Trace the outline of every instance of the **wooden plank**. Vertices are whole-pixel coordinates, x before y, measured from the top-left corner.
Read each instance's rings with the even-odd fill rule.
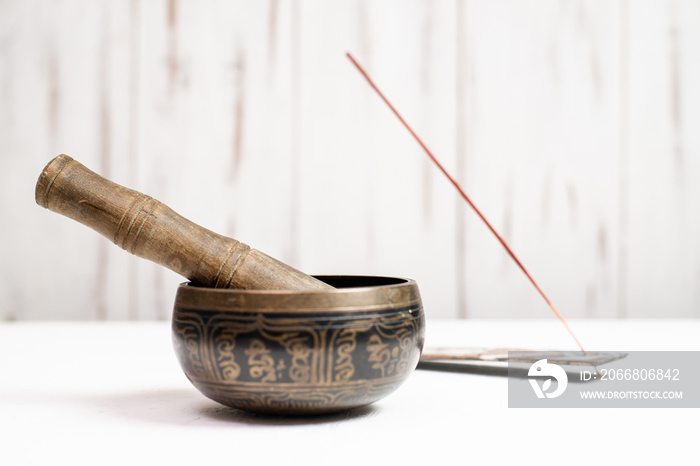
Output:
[[[614,315],[616,303],[617,166],[618,14],[615,4],[596,2],[559,2],[469,1],[465,13],[466,29],[467,91],[464,96],[468,106],[465,188],[563,314],[568,317],[597,317]],[[468,214],[466,225],[466,309],[468,317],[551,317],[551,311],[507,254],[475,216]]]
[[[302,177],[301,182],[301,257],[304,270],[324,273],[405,276],[418,280],[428,315],[435,317],[456,316],[456,298],[454,249],[455,195],[439,176],[419,147],[347,59],[345,53],[352,52],[437,154],[450,166],[454,164],[455,129],[453,124],[455,85],[455,29],[453,1],[433,2],[301,2],[302,89],[301,130]]]
[[[0,138],[3,142],[2,160],[6,176],[0,186],[0,196],[3,200],[2,211],[7,220],[3,229],[3,264],[0,314],[3,319],[85,319],[95,315],[95,292],[94,267],[79,267],[78,263],[96,264],[98,236],[45,211],[34,204],[34,185],[41,170],[51,157],[63,151],[90,154],[85,161],[94,165],[99,144],[98,92],[99,22],[100,5],[80,2],[53,3],[39,2],[4,2],[1,6],[2,29],[0,105],[3,109],[0,126]]]
[[[149,133],[141,136],[141,182],[160,198],[187,217],[212,230],[231,236],[284,261],[290,261],[292,245],[287,234],[291,221],[290,92],[289,5],[275,2],[218,2],[215,8],[200,3],[184,2],[156,5],[146,2],[143,6],[142,42],[141,85],[143,99],[141,118]],[[146,269],[151,264],[143,264],[146,281],[154,283],[153,292],[144,290],[154,309],[169,309],[179,277],[171,278],[169,272],[158,269]],[[174,168],[169,172],[161,168],[169,164]]]
[[[700,188],[697,182],[700,172],[700,136],[696,130],[700,122],[700,4],[687,1],[657,2],[644,1],[628,3],[628,55],[626,92],[628,105],[626,134],[628,147],[629,193],[628,248],[626,300],[629,317],[700,317],[700,218],[695,201],[700,197]]]

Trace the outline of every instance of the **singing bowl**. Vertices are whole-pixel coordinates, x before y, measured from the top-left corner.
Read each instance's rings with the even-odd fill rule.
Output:
[[[185,283],[178,287],[173,313],[172,333],[175,350],[184,373],[196,388],[207,397],[224,405],[256,413],[305,415],[336,412],[370,404],[391,393],[408,378],[417,365],[424,342],[425,319],[417,282],[408,279],[366,276],[316,276],[337,289],[325,291],[270,291],[204,288]]]

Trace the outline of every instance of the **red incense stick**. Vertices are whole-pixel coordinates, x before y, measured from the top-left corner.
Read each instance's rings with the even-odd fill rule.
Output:
[[[462,197],[470,206],[495,236],[510,256],[520,268],[565,327],[585,355],[588,354],[572,331],[563,317],[553,304],[538,285],[505,241],[493,227],[467,195],[459,184],[447,171],[393,106],[375,84],[366,72],[349,52],[346,55],[390,109],[423,149],[430,158],[458,191]]]

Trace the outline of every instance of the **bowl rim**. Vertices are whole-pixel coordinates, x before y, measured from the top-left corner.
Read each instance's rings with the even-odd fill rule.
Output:
[[[422,308],[422,302],[416,281],[412,279],[386,276],[354,275],[314,275],[320,279],[377,280],[393,281],[394,283],[308,291],[288,290],[250,290],[201,287],[188,282],[181,283],[178,287],[175,300],[175,308],[191,311],[280,311],[288,313],[334,313],[407,309]]]

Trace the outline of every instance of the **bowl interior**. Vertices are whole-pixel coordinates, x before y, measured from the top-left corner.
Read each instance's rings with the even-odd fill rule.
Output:
[[[398,285],[409,283],[411,280],[401,278],[377,276],[355,276],[333,275],[316,275],[314,277],[338,289],[385,286]]]

